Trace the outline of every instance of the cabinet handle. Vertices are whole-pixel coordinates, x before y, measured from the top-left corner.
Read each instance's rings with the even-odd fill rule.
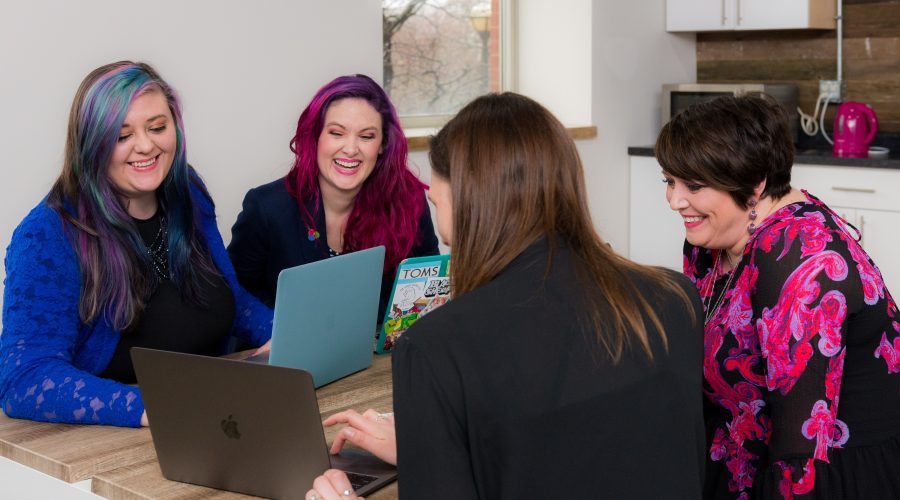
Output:
[[[742,17],[741,0],[736,0],[736,26],[740,26],[742,22]]]
[[[859,218],[860,225],[859,232],[860,237],[859,242],[860,246],[864,246],[863,245],[865,230],[865,219],[863,215],[860,215]]]
[[[867,193],[872,194],[876,193],[876,190],[872,188],[861,188],[849,187],[833,186],[831,190],[837,191],[848,192]]]
[[[727,22],[726,9],[726,0],[722,0],[721,3],[721,26],[725,27]]]

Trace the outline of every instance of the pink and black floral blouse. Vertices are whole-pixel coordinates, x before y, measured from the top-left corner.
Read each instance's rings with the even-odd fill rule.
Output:
[[[705,329],[704,382],[708,450],[705,492],[706,498],[900,498],[900,315],[877,267],[857,241],[857,231],[811,194],[807,202],[789,204],[768,217],[752,235],[732,276],[723,272],[716,251],[685,244],[684,273],[695,283],[709,316]]]

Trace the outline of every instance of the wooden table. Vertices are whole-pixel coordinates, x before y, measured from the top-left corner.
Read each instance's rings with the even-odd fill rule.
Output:
[[[161,474],[149,430],[103,426],[52,424],[12,419],[0,413],[0,455],[68,482],[74,482],[92,478],[91,490],[96,494],[114,500],[137,499],[165,499],[200,498],[233,499],[253,497],[167,480]],[[342,410],[350,408],[361,410],[372,408],[383,412],[392,410],[391,356],[376,356],[371,367],[363,371],[319,389],[317,393],[320,411],[323,418]],[[394,483],[367,497],[376,500],[397,499],[397,485]],[[331,443],[338,429],[326,429],[326,439]]]

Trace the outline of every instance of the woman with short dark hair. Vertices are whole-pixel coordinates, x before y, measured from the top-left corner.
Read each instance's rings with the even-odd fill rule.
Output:
[[[655,150],[662,167],[670,206],[681,214],[685,224],[684,271],[700,293],[705,312],[704,369],[708,450],[705,498],[791,498],[802,495],[818,498],[898,498],[900,491],[900,332],[900,315],[877,267],[859,244],[859,233],[818,198],[789,186],[793,152],[785,113],[773,99],[759,95],[723,97],[689,108],[676,116],[661,130]]]

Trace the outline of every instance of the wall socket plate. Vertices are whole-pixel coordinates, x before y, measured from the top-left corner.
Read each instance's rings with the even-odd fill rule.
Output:
[[[820,95],[824,94],[828,99],[829,101],[833,103],[842,101],[842,81],[836,80],[819,80],[819,91]]]

